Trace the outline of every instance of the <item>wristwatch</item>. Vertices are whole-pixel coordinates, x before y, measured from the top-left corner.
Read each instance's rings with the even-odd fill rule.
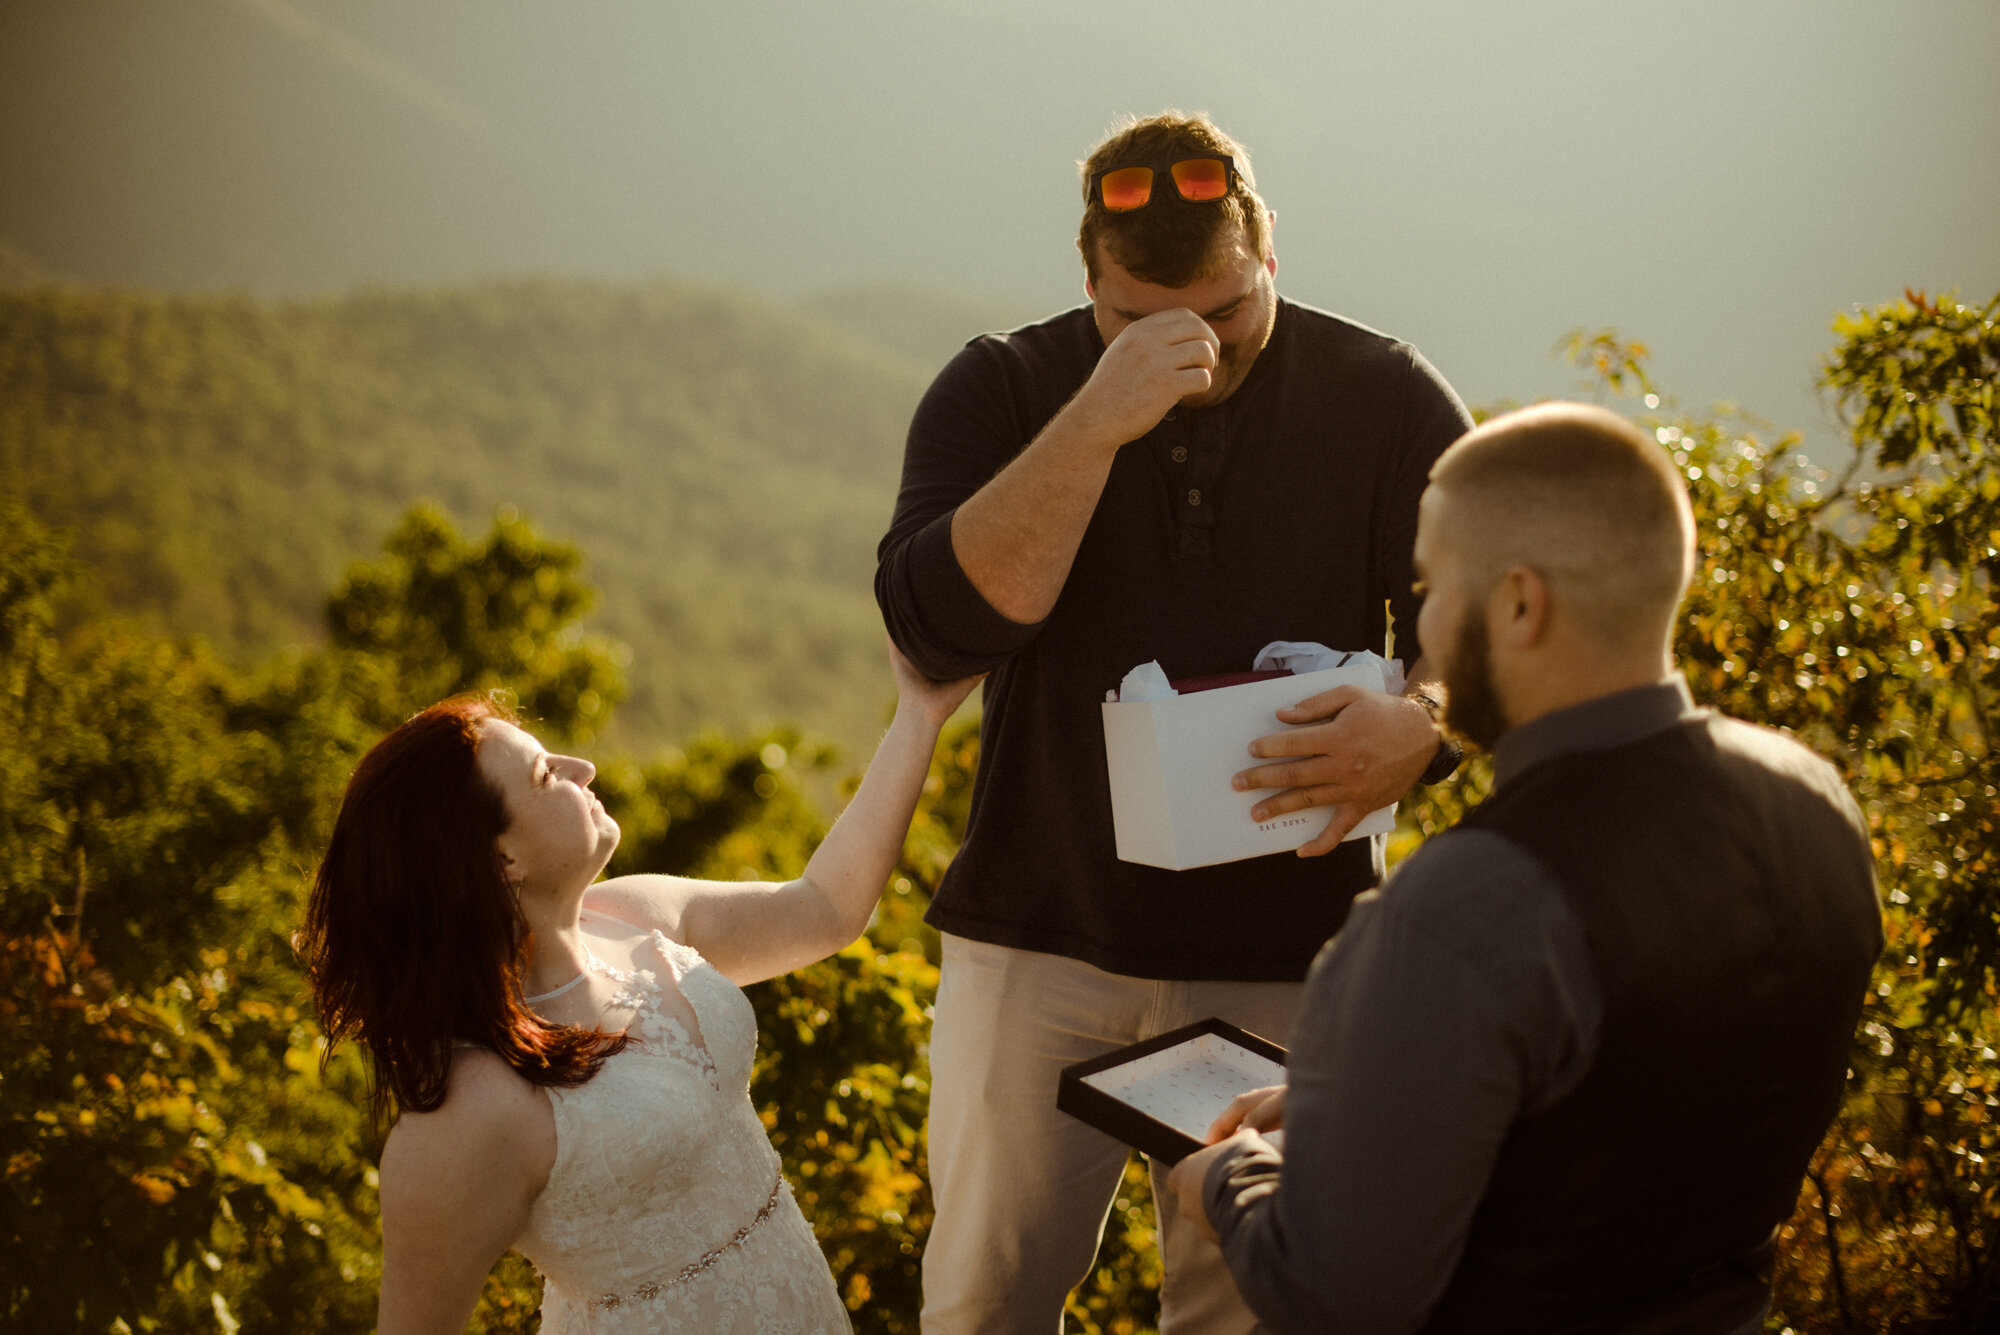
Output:
[[[1443,782],[1454,774],[1463,760],[1463,747],[1458,741],[1440,731],[1438,749],[1417,781],[1427,786]],[[1411,692],[1407,697],[1422,706],[1430,716],[1435,726],[1439,723],[1443,708],[1442,702],[1424,691]]]

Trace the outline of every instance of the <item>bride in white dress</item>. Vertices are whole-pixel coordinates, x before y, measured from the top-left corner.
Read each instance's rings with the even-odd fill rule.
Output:
[[[892,649],[898,711],[861,786],[798,880],[779,884],[636,875],[597,882],[620,832],[589,790],[590,762],[551,754],[490,701],[467,697],[432,707],[382,740],[354,772],[299,936],[329,1039],[355,1037],[370,1054],[378,1109],[398,1108],[379,1166],[384,1253],[379,1318],[380,1335],[464,1331],[491,1265],[513,1247],[545,1275],[542,1330],[548,1334],[674,1332],[836,1335],[850,1328],[833,1280],[748,1096],[757,1025],[740,986],[817,961],[860,935],[897,857],[941,725],[975,682],[927,683]]]

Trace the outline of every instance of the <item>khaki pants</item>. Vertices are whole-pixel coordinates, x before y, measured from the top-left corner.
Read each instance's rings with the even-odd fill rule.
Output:
[[[1281,1044],[1289,1037],[1303,985],[1292,983],[1166,982],[1113,975],[1072,959],[946,936],[930,1053],[933,1084],[928,1130],[931,1183],[938,1213],[923,1258],[925,1335],[1056,1334],[1067,1293],[1087,1277],[1129,1152],[1125,1146],[1055,1108],[1062,1066],[1214,1015]],[[1237,1335],[1255,1328],[1255,1318],[1239,1297],[1219,1250],[1177,1214],[1162,1164],[1151,1172],[1164,1254],[1161,1335]]]

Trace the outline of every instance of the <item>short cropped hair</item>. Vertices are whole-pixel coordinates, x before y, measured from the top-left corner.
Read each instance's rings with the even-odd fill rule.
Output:
[[[1080,164],[1083,186],[1088,195],[1077,242],[1091,281],[1098,279],[1100,252],[1141,281],[1176,288],[1221,272],[1238,237],[1261,262],[1270,254],[1269,214],[1257,192],[1247,150],[1213,124],[1205,114],[1168,110],[1144,119],[1127,119]],[[1237,179],[1229,195],[1217,202],[1191,203],[1181,200],[1170,183],[1157,184],[1148,206],[1128,213],[1109,213],[1088,186],[1094,173],[1123,163],[1220,153],[1233,159]]]
[[[1514,566],[1531,566],[1546,579],[1559,606],[1587,630],[1613,644],[1634,647],[1662,639],[1670,629],[1694,567],[1694,521],[1684,482],[1666,449],[1621,416],[1600,407],[1575,403],[1548,403],[1497,416],[1463,437],[1440,456],[1431,470],[1431,483],[1451,496],[1454,531],[1448,539],[1493,579]]]

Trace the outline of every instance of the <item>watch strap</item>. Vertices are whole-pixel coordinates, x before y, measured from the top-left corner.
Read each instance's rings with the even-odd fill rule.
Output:
[[[1438,749],[1419,779],[1420,783],[1428,786],[1442,782],[1453,775],[1463,760],[1463,747],[1457,740],[1440,731]],[[1407,697],[1422,706],[1430,716],[1434,726],[1440,726],[1444,703],[1424,690],[1409,692]]]

